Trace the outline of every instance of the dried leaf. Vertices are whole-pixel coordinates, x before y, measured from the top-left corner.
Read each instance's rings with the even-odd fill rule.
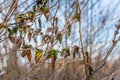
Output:
[[[52,54],[51,61],[52,65],[52,69],[54,69],[55,65],[56,57],[53,55]]]
[[[54,29],[49,27],[46,29],[46,33],[45,31],[46,34],[52,31]]]
[[[87,63],[92,64],[92,60],[91,57],[88,52],[85,52],[86,57],[87,61]]]
[[[9,36],[9,39],[12,43],[17,45],[17,48],[20,48],[22,43],[22,39],[20,38],[13,37]]]
[[[9,40],[14,44],[16,44],[19,49],[22,43],[22,39],[20,38],[13,37],[9,36]]]
[[[49,8],[45,7],[41,7],[40,10],[44,15],[46,19],[46,21],[48,21],[50,13],[49,12]]]
[[[76,12],[73,18],[74,19],[78,21],[80,21],[80,13]]]
[[[44,43],[48,42],[51,37],[52,36],[47,35],[43,35],[45,36],[42,36],[42,43]]]
[[[55,18],[56,26],[58,22],[58,17]]]
[[[29,50],[23,50],[21,56],[23,57],[27,56],[28,60],[31,61],[32,55],[31,56],[31,51]]]
[[[120,29],[120,24],[116,25],[116,28],[119,29]]]
[[[25,50],[23,50],[21,56],[24,57],[27,55],[27,51]]]
[[[62,41],[62,34],[60,33],[58,33],[56,37],[57,41],[58,39],[61,44]]]
[[[63,48],[62,50],[61,57],[62,55],[65,59],[67,56],[70,56],[70,52],[69,48]]]
[[[31,52],[32,51],[28,50],[27,55],[27,57],[30,63],[32,57]]]
[[[44,15],[46,19],[47,22],[49,18],[50,13],[49,15],[49,13],[44,13]]]
[[[43,53],[43,50],[37,50],[35,54],[35,59],[36,63],[38,63]]]
[[[56,35],[58,31],[58,26],[54,26],[54,31]]]
[[[22,42],[21,38],[20,40],[17,44],[18,50],[21,46]]]
[[[54,36],[51,36],[50,41],[52,45],[54,41]]]
[[[28,13],[28,17],[30,20],[32,22],[34,18],[35,14],[35,12],[29,11]]]
[[[24,20],[25,14],[19,14],[16,19],[16,22],[19,23],[20,23]]]
[[[27,55],[31,54],[31,50],[27,49],[29,50],[23,50],[21,56],[23,57]],[[24,44],[23,49],[32,48],[32,45],[25,45]]]
[[[79,47],[78,46],[74,46],[73,53],[73,59],[75,59],[77,53],[79,53]]]
[[[7,27],[2,23],[0,23],[0,29],[3,28]]]
[[[45,13],[49,13],[49,8],[45,7],[42,7],[40,8],[41,12]]]
[[[30,43],[31,40],[32,34],[29,30],[28,35],[27,37]]]

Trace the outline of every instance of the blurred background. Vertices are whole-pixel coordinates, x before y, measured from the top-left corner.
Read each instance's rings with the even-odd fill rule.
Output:
[[[83,59],[82,53],[82,49],[80,37],[80,29],[82,33],[82,41],[84,49],[84,51],[89,53],[89,56],[91,60],[91,64],[94,70],[100,65],[109,50],[113,44],[113,40],[118,40],[120,35],[118,27],[119,23],[120,15],[120,1],[118,0],[63,0],[0,0],[0,61],[2,65],[2,69],[6,72],[4,74],[0,75],[0,80],[85,80],[85,75]],[[61,43],[54,40],[53,43],[56,42],[54,46],[51,44],[53,49],[56,49],[61,51],[62,49],[68,47],[70,50],[70,56],[64,59],[64,57],[59,54],[58,53],[57,58],[55,64],[55,68],[54,71],[51,67],[51,61],[49,60],[44,61],[44,63],[40,63],[36,64],[35,59],[36,48],[44,50],[43,51],[44,54],[50,45],[46,42],[43,46],[43,36],[46,35],[51,35],[51,30],[47,30],[53,28],[53,26],[57,26],[58,28],[58,33],[59,31],[62,35],[62,39]],[[92,80],[96,79],[97,80],[119,80],[120,76],[120,61],[119,63],[120,57],[120,43],[118,42],[114,47],[111,52],[109,56],[106,60],[106,64],[92,76],[95,78],[90,80]],[[34,17],[35,18],[29,18],[32,20],[25,22],[24,18],[24,21],[19,23],[16,19],[20,17],[20,14],[25,14],[25,19],[27,15],[28,17],[30,11],[34,12],[34,10],[36,11]],[[24,49],[23,51],[25,45],[31,45],[32,47],[33,48],[29,47],[31,51],[31,58],[21,56],[22,52],[24,55],[25,51]],[[73,47],[74,46],[78,46],[79,48],[78,55],[77,53],[75,59],[73,59],[73,53],[72,55]],[[68,36],[66,25],[68,24],[72,25],[70,31]],[[77,10],[80,15],[78,19],[72,19],[76,16]],[[44,7],[48,9],[48,12],[45,13]],[[25,25],[29,26],[31,27],[26,29]],[[17,26],[17,32],[14,31],[14,30]],[[42,3],[38,4],[37,1]],[[25,34],[23,31],[25,28]],[[31,36],[27,36],[30,34],[31,32]],[[20,48],[17,48],[19,44]],[[44,6],[43,9],[40,7]],[[55,24],[55,19],[57,19]],[[56,38],[56,36],[52,37]],[[36,7],[38,8],[33,8]],[[40,24],[39,22],[40,19]]]

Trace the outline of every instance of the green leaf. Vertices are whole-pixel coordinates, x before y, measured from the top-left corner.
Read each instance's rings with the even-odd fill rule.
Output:
[[[35,59],[36,63],[38,63],[43,53],[43,50],[37,50],[35,54]]]
[[[26,28],[25,26],[23,29],[23,33],[26,34],[27,33]]]
[[[48,54],[47,58],[49,59],[50,57],[51,61],[53,70],[54,68],[55,62],[57,58],[57,55],[60,51],[54,49],[52,50],[51,50],[47,52]]]
[[[57,55],[59,51],[54,49],[49,51],[48,50],[48,54],[47,58],[51,58],[53,55],[56,59],[57,57]]]
[[[17,33],[18,27],[14,27],[13,29],[14,33]]]
[[[71,24],[68,25],[68,29],[67,33],[68,37],[70,37],[71,31]]]
[[[24,12],[23,14],[19,14],[18,17],[23,18],[25,16]]]
[[[38,19],[38,21],[40,29],[42,28],[41,25],[41,19]]]
[[[35,13],[36,6],[35,4],[32,8]]]
[[[15,33],[12,29],[8,28],[9,35],[13,35]]]

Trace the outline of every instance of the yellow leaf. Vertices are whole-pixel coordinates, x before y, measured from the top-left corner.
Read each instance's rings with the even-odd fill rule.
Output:
[[[37,50],[35,54],[35,59],[36,63],[38,63],[43,53],[43,50]]]

